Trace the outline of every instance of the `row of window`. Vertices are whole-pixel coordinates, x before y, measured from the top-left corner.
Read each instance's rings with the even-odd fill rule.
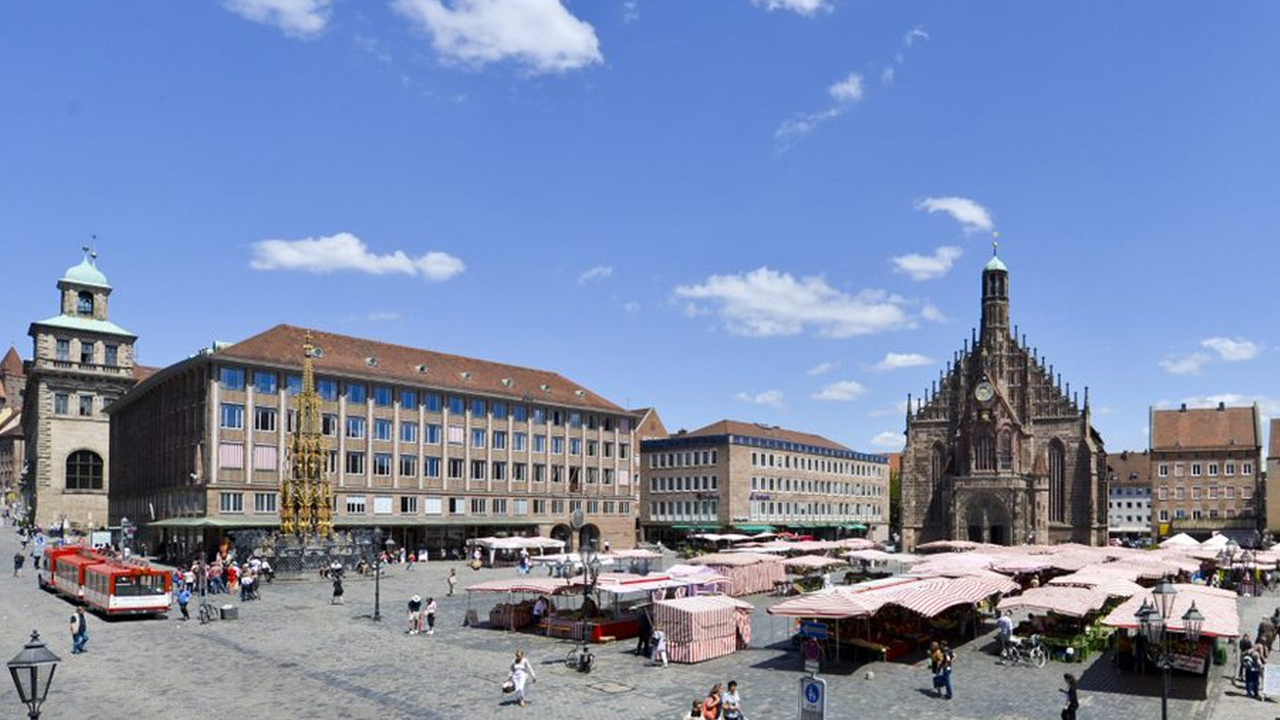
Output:
[[[1110,501],[1110,509],[1134,509],[1135,505],[1134,501]],[[1149,507],[1150,503],[1149,502],[1143,502],[1139,501],[1136,506],[1141,510],[1144,506]]]
[[[1221,464],[1217,462],[1201,463],[1190,463],[1190,474],[1193,478],[1202,476],[1207,468],[1207,476],[1212,477],[1219,476],[1220,466],[1223,475],[1232,476],[1236,475],[1237,464],[1231,461],[1227,461]],[[1174,463],[1172,467],[1172,473],[1174,477],[1182,477],[1186,475],[1186,463]],[[1240,474],[1247,476],[1253,474],[1253,462],[1243,462],[1239,464]],[[1162,463],[1157,466],[1157,473],[1159,477],[1170,477],[1170,464]]]
[[[549,506],[553,515],[565,515],[566,500],[557,500],[517,498],[480,498],[399,496],[399,513],[403,515],[417,515],[420,509],[424,515],[547,515]],[[631,501],[590,500],[585,502],[585,512],[589,515],[630,515],[633,510]],[[370,508],[370,497],[348,494],[341,497],[334,496],[332,510],[337,513],[341,508],[348,515],[367,514]],[[219,508],[222,513],[236,514],[245,512],[245,492],[228,491],[219,493]],[[277,513],[277,492],[254,492],[252,496],[254,513]],[[371,506],[374,515],[391,515],[395,506],[395,498],[391,496],[373,496]],[[568,503],[570,513],[584,508],[583,501],[571,499]]]
[[[1197,509],[1190,511],[1190,516],[1192,520],[1211,519],[1227,518],[1228,519],[1236,517],[1236,513],[1234,509],[1227,509],[1220,514],[1219,509],[1210,509],[1206,511]],[[1187,519],[1188,515],[1187,511],[1183,509],[1176,509],[1173,513],[1173,518],[1177,520]],[[1170,520],[1170,510],[1161,510],[1159,513],[1159,521],[1166,522]],[[1248,514],[1242,514],[1243,518]]]
[[[649,487],[651,493],[683,492],[700,491],[714,491],[718,489],[718,476],[683,476],[681,477],[651,477]]]
[[[718,501],[714,499],[707,500],[683,501],[656,501],[650,503],[650,519],[656,521],[718,521]]]
[[[785,469],[792,469],[869,477],[884,477],[885,467],[873,464],[849,462],[810,457],[758,452],[751,452],[751,467],[775,467]]]
[[[493,420],[504,420],[510,417],[516,422],[528,422],[579,429],[630,432],[630,422],[628,418],[512,403],[501,400],[490,400],[406,389],[396,390],[389,386],[340,381],[332,378],[316,378],[316,393],[325,401],[337,401],[340,394],[350,403],[371,403],[376,407],[391,407],[398,400],[400,407],[416,409],[421,405],[427,412],[440,413],[447,407],[449,414],[460,415],[468,412],[474,417],[492,416]],[[246,387],[246,369],[223,366],[219,370],[219,381],[222,388],[231,391],[243,391]],[[256,393],[273,394],[278,391],[278,373],[255,369],[249,378]],[[293,396],[301,391],[301,377],[289,373],[285,378],[285,389]]]
[[[568,455],[594,457],[627,459],[630,454],[630,445],[626,443],[602,442],[592,439],[570,438],[523,433],[471,428],[469,440],[471,447],[481,449],[488,447],[499,450],[506,449],[509,441],[512,451],[525,452],[532,446],[532,452],[544,453],[550,444],[552,454],[564,454],[567,440]],[[398,437],[400,442],[416,443],[418,439],[419,427],[417,422],[400,421],[398,434],[392,419],[374,418],[371,431],[367,417],[347,415],[343,429],[344,436],[351,439],[365,439],[370,437],[376,441],[389,442]],[[220,403],[220,427],[229,430],[243,430],[245,426],[245,405],[233,403]],[[254,431],[276,432],[278,428],[278,410],[273,407],[255,407],[253,421]],[[424,426],[423,441],[427,444],[441,444],[445,431],[441,424],[429,423]],[[321,433],[335,438],[339,430],[339,418],[337,414],[325,413],[321,415]],[[465,427],[449,425],[448,429],[448,444],[463,445],[468,440]],[[286,432],[294,432],[296,424],[296,412],[288,410]]]
[[[346,451],[342,467],[346,475],[366,475],[366,465],[373,476],[392,476],[393,463],[398,464],[398,477],[418,477],[420,465],[425,478],[439,478],[443,469],[449,479],[463,479],[468,466],[464,458],[449,458],[446,464],[440,456],[419,456],[409,454],[375,453],[371,455],[362,451]],[[472,460],[465,478],[473,480],[506,480],[544,482],[549,478],[552,483],[562,483],[566,477],[564,466],[480,460]],[[582,468],[572,467],[566,475],[570,483],[575,484],[585,477],[586,484],[630,485],[630,470],[607,468],[586,468],[585,474],[581,472]],[[281,472],[279,452],[275,445],[256,444],[252,446],[254,456],[253,468],[260,472]],[[219,443],[219,468],[225,470],[242,470],[245,466],[245,445],[233,442]],[[331,449],[328,453],[327,473],[338,474],[339,452]]]
[[[1225,499],[1234,499],[1236,495],[1236,488],[1232,486],[1225,486],[1221,488],[1217,486],[1210,486],[1206,489],[1195,485],[1191,490],[1191,500],[1198,500],[1205,498],[1212,500],[1216,499],[1220,496]],[[1170,488],[1160,486],[1157,490],[1157,499],[1164,501],[1170,498]],[[1174,500],[1184,500],[1186,496],[1186,489],[1182,487],[1173,488],[1172,496]],[[1239,496],[1243,499],[1250,499],[1253,494],[1253,488],[1246,486],[1239,488]]]
[[[752,491],[788,492],[831,495],[848,495],[881,496],[885,495],[885,487],[881,485],[843,482],[823,481],[796,478],[758,477],[753,476],[751,485]]]
[[[674,452],[654,453],[649,456],[649,469],[693,467],[715,465],[718,461],[718,450],[712,449],[710,450],[701,450]]]
[[[74,395],[67,393],[54,393],[54,414],[61,416],[71,416],[72,398],[75,398],[76,415],[80,417],[92,417],[95,413],[95,396],[91,393],[82,393]],[[109,402],[105,397],[104,405]]]
[[[101,363],[97,363],[97,351],[98,343],[92,340],[78,339],[77,344],[79,363],[83,365],[101,364],[108,366],[117,366],[119,362],[119,345],[111,343],[102,343],[102,350]],[[59,361],[70,362],[72,358],[72,347],[70,339],[62,338],[55,338],[55,358]]]
[[[883,512],[881,505],[873,503],[847,503],[793,502],[755,500],[751,502],[751,513],[750,517],[752,521],[766,520],[811,519],[817,518],[835,520],[845,519],[882,520]]]
[[[1123,522],[1128,523],[1137,523],[1148,524],[1150,521],[1150,515],[1127,515],[1123,517]],[[1110,522],[1114,524],[1119,524],[1122,520],[1122,516],[1114,514],[1110,516]]]

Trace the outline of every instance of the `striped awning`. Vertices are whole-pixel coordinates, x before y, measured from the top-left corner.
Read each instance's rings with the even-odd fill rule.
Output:
[[[1236,591],[1191,584],[1174,584],[1175,594],[1168,624],[1169,629],[1175,633],[1183,633],[1185,629],[1182,617],[1189,609],[1193,601],[1205,618],[1201,631],[1201,636],[1234,638],[1239,636],[1239,621]],[[1132,630],[1139,628],[1136,615],[1144,600],[1156,605],[1153,594],[1149,590],[1134,596],[1114,609],[1102,622],[1107,626]]]
[[[1051,612],[1070,617],[1081,618],[1101,610],[1109,598],[1108,594],[1092,588],[1056,585],[1048,585],[1029,589],[1017,596],[1003,598],[998,606],[1000,610],[1026,610],[1034,612]]]

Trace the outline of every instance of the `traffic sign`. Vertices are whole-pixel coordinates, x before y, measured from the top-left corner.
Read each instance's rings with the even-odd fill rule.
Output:
[[[43,534],[38,534],[35,538],[35,543],[37,546],[41,546],[45,545],[46,539]]]
[[[816,677],[800,678],[798,685],[799,692],[798,697],[798,720],[826,720],[826,681]]]
[[[816,675],[819,671],[819,662],[821,658],[821,647],[815,639],[810,638],[805,641],[802,649],[805,661],[804,666],[805,672],[811,675]]]
[[[828,638],[828,624],[811,621],[801,622],[799,634],[806,637],[820,640]]]

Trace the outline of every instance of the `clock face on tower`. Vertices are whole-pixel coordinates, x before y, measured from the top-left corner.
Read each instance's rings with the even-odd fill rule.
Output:
[[[977,384],[974,391],[974,396],[979,402],[986,403],[990,401],[994,396],[994,389],[990,383],[984,380]]]

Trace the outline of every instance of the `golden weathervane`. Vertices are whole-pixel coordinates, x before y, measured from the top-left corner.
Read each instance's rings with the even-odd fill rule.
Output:
[[[320,399],[315,391],[313,360],[322,356],[321,350],[312,343],[312,336],[308,331],[303,346],[304,355],[301,389],[296,399],[296,422],[289,444],[290,462],[290,473],[282,480],[280,508],[281,529],[284,533],[300,536],[316,534],[326,538],[332,534],[331,489],[326,476],[328,449],[322,433]]]

